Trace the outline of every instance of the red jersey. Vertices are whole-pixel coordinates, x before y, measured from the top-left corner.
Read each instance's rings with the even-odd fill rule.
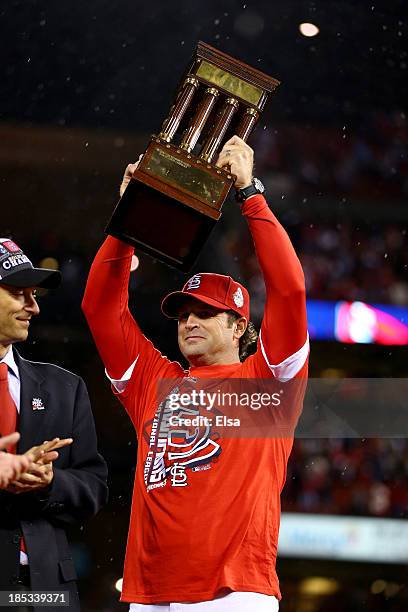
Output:
[[[304,278],[299,261],[285,231],[274,216],[262,196],[258,195],[247,200],[241,208],[247,219],[266,286],[266,303],[257,351],[243,363],[197,367],[184,371],[180,364],[164,357],[142,333],[128,309],[128,284],[133,248],[111,237],[106,238],[92,265],[83,302],[83,308],[108,375],[135,427],[138,439],[138,452],[123,582],[122,601],[144,603],[177,602],[198,602],[212,599],[224,590],[257,592],[281,597],[275,568],[280,516],[280,494],[285,481],[287,463],[293,441],[292,436],[262,439],[218,438],[210,430],[198,438],[184,430],[184,445],[169,427],[167,403],[157,401],[157,382],[161,379],[175,379],[189,385],[200,379],[287,379],[306,376],[309,347],[307,333]]]

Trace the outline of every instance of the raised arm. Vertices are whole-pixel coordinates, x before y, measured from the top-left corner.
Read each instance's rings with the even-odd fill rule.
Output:
[[[270,364],[280,364],[302,349],[306,357],[308,353],[306,306],[304,275],[300,263],[288,236],[286,232],[269,208],[263,196],[258,195],[250,198],[243,204],[242,211],[247,220],[254,242],[257,256],[264,278],[266,290],[266,301],[261,331],[261,346]]]
[[[307,329],[306,305],[304,275],[298,258],[286,232],[269,208],[262,195],[254,195],[247,199],[242,206],[242,212],[247,220],[254,243],[257,256],[263,274],[266,290],[266,301],[260,337],[260,347],[263,357],[272,371],[278,378],[291,377],[297,373],[306,361],[309,352]],[[253,150],[237,137],[233,137],[224,147],[218,161],[219,165],[230,164],[231,172],[237,175],[236,187],[243,188],[251,184],[253,164]]]
[[[133,362],[139,353],[140,331],[128,308],[128,286],[133,248],[112,237],[108,236],[99,250],[92,264],[89,275],[82,304],[82,308],[100,355],[110,377],[119,380]]]
[[[132,247],[112,237],[108,236],[99,250],[91,267],[82,304],[82,308],[99,352],[109,376],[113,380],[126,382],[130,377],[142,350],[154,350],[152,345],[143,335],[138,325],[130,313],[128,305],[128,288],[132,256],[134,251]],[[130,164],[126,169],[120,192],[121,196],[130,179],[137,164]]]

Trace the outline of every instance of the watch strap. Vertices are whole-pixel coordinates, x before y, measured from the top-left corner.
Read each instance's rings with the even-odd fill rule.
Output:
[[[262,193],[255,185],[253,182],[252,184],[247,187],[241,189],[237,189],[236,192],[236,198],[238,202],[243,202],[251,196],[254,195]]]

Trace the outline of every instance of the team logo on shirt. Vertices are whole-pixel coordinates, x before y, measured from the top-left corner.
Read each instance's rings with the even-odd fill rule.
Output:
[[[171,478],[171,485],[175,487],[180,487],[187,486],[188,482],[187,481],[187,475],[184,466],[180,465],[176,463],[170,470]]]
[[[173,394],[180,393],[180,387],[176,386],[160,404],[153,420],[146,424],[144,435],[149,447],[144,466],[144,479],[147,491],[166,486],[168,484],[173,487],[184,487],[188,485],[188,477],[189,471],[199,471],[210,468],[213,461],[222,451],[220,444],[216,441],[219,437],[212,429],[212,425],[204,422],[198,426],[178,426],[173,423],[188,418],[200,417],[200,407],[196,405],[174,409],[170,399]],[[182,390],[195,384],[195,380],[187,377],[183,382]]]

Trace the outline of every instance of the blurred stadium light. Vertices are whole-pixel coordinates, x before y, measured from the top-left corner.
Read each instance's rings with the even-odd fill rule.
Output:
[[[408,308],[381,304],[368,304],[359,301],[353,302],[342,301],[338,302],[332,302],[320,300],[308,300],[307,307],[310,338],[316,340],[328,340],[349,343],[357,343],[391,345],[408,345]]]
[[[315,25],[312,23],[308,23],[307,22],[299,24],[299,29],[302,35],[306,37],[313,37],[319,34],[319,28]]]
[[[300,558],[315,558],[376,563],[408,563],[408,524],[396,519],[380,519],[368,517],[338,516],[289,513],[283,513],[282,518],[279,539],[279,555]]]

